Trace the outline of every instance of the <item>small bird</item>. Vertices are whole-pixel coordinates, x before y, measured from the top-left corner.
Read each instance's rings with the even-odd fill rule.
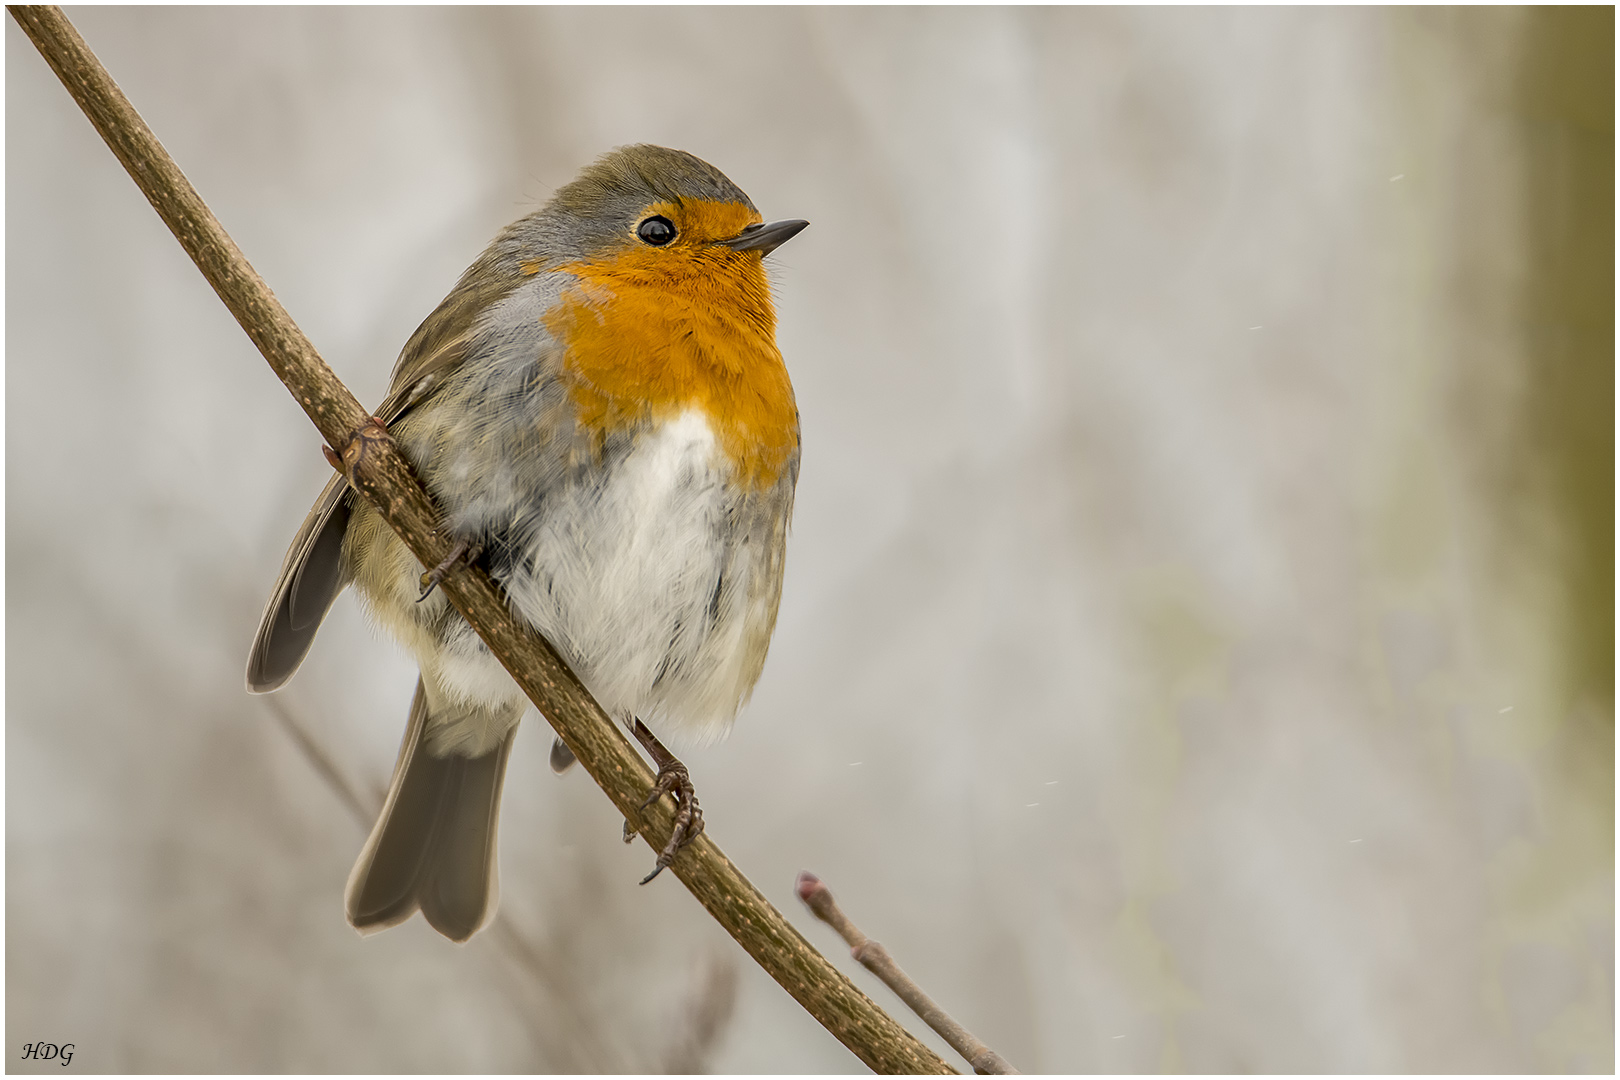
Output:
[[[363,935],[400,923],[419,910],[443,936],[464,943],[492,917],[498,898],[497,821],[503,779],[518,722],[530,702],[435,585],[459,558],[478,563],[503,588],[512,610],[549,641],[608,713],[632,729],[660,769],[648,803],[667,792],[677,800],[676,830],[648,881],[703,827],[687,769],[654,736],[654,729],[700,744],[725,736],[760,675],[779,608],[786,541],[800,459],[799,418],[791,383],[775,340],[776,316],[762,258],[807,226],[803,219],[765,223],[749,197],[718,170],[687,152],[635,144],[606,153],[541,208],[503,230],[405,344],[378,415],[438,504],[454,553],[438,567],[424,568],[373,507],[334,476],[294,537],[250,652],[246,682],[253,693],[273,692],[293,676],[336,596],[352,582],[373,619],[415,656],[421,672],[384,808],[350,875],[345,894],[346,917]],[[559,740],[550,759],[560,773],[574,758]]]

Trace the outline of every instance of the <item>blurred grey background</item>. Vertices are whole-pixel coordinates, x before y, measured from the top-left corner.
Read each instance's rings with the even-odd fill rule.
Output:
[[[794,873],[808,867],[966,1025],[1026,1071],[1613,1071],[1613,9],[67,9],[72,19],[310,338],[363,401],[379,401],[396,351],[493,234],[610,146],[646,140],[689,149],[724,169],[770,217],[806,216],[814,226],[775,257],[781,333],[803,416],[804,462],[780,623],[762,683],[729,743],[688,754],[716,842],[859,984],[910,1027],[920,1027],[792,897]],[[583,774],[550,775],[544,723],[526,720],[504,801],[501,922],[461,949],[415,922],[363,941],[344,924],[340,893],[398,746],[414,669],[343,599],[299,678],[272,700],[243,693],[244,655],[286,544],[328,473],[316,435],[15,25],[6,19],[6,915],[8,1070],[23,1041],[74,1042],[79,1071],[856,1071],[859,1063],[750,963],[670,877],[639,889],[649,858]]]

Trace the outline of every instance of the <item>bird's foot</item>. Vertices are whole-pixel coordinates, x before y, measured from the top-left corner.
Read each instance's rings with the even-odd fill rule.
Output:
[[[647,884],[671,864],[678,851],[697,837],[704,830],[704,820],[687,767],[671,754],[638,719],[634,723],[634,733],[652,757],[658,768],[655,784],[640,809],[645,810],[666,793],[674,796],[676,807],[671,836],[656,860],[654,869],[640,884]],[[628,820],[625,825],[625,840],[627,844],[636,834],[636,829]]]
[[[463,560],[470,564],[478,557],[482,548],[465,540],[459,540],[455,545],[448,556],[436,566],[422,575],[420,579],[421,592],[416,603],[424,601],[457,563]]]

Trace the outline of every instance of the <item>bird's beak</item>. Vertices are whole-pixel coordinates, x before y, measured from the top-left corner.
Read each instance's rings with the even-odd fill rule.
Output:
[[[806,220],[792,219],[763,224],[754,224],[747,227],[738,236],[719,242],[735,251],[760,251],[762,255],[768,254],[796,235],[810,223]]]

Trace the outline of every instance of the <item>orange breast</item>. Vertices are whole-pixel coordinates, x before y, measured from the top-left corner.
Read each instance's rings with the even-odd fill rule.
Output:
[[[775,316],[760,255],[709,244],[690,244],[671,250],[636,244],[609,258],[559,267],[578,278],[544,319],[549,330],[565,349],[563,369],[583,425],[601,434],[646,422],[664,422],[693,407],[705,412],[738,482],[756,491],[774,486],[798,442],[798,417],[790,380],[775,341]],[[740,205],[682,203],[683,234],[732,236],[759,216]]]

